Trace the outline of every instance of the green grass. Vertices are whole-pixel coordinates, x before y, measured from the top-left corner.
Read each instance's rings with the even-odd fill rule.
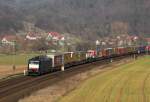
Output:
[[[16,65],[26,65],[28,60],[29,59],[39,54],[25,54],[11,55],[2,55],[1,53],[0,58],[0,65],[13,65],[14,62]]]
[[[148,56],[144,58],[141,58],[133,62],[108,71],[100,74],[85,81],[85,82],[78,86],[78,88],[60,99],[59,101],[62,102],[150,102],[150,56]]]

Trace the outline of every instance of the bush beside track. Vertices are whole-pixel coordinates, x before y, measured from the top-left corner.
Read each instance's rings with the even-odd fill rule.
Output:
[[[145,58],[140,58],[134,62],[119,67],[101,74],[89,79],[82,84],[75,90],[60,100],[60,102],[148,102],[150,99],[150,93],[149,95],[150,89],[150,56],[146,56]]]

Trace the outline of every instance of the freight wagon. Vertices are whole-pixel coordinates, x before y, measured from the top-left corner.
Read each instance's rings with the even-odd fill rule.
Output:
[[[63,55],[65,54],[61,53],[55,53],[53,54],[46,55],[48,58],[52,60],[52,66],[53,70],[57,70],[61,69],[61,68],[64,64],[63,60],[64,61]]]
[[[99,51],[92,50],[88,50],[86,54],[86,58],[87,62],[92,62],[96,60],[97,56],[97,54]]]
[[[106,50],[108,54],[107,56],[112,57],[116,54],[115,49],[116,48],[107,48]]]
[[[72,66],[74,61],[73,56],[73,52],[67,52],[65,53],[64,54],[64,67],[67,67],[65,68]]]
[[[64,53],[64,63],[63,61],[64,65],[65,68],[70,67],[76,65],[80,63],[83,63],[86,59],[86,53],[84,52],[68,52]]]
[[[123,47],[119,47],[115,49],[117,49],[117,55],[121,55],[125,54],[125,48]]]
[[[146,46],[142,46],[138,47],[138,53],[145,53],[146,51]]]
[[[146,51],[149,55],[150,53],[150,46],[146,46]]]

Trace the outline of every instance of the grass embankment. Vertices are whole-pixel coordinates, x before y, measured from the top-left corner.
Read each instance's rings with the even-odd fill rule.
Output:
[[[24,54],[10,55],[2,55],[1,53],[0,58],[0,65],[14,65],[12,64],[19,65],[26,65],[28,60],[29,59],[39,54]]]
[[[67,95],[63,97],[58,101],[63,102],[150,102],[150,56],[147,56],[147,57],[139,59],[131,63],[121,66],[117,68],[103,73],[89,79],[85,81],[85,82],[78,86],[78,88]]]

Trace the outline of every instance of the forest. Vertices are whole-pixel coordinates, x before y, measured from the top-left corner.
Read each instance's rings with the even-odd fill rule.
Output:
[[[49,31],[65,32],[83,37],[83,38],[91,40],[95,39],[98,37],[103,37],[111,35],[125,34],[142,36],[146,37],[150,36],[149,34],[150,32],[149,25],[150,27],[150,11],[149,13],[150,7],[150,1],[148,0],[0,0],[0,34],[14,34],[20,31],[29,32],[24,29],[23,21],[24,22],[29,22],[35,25],[35,27],[36,27],[48,32]]]

